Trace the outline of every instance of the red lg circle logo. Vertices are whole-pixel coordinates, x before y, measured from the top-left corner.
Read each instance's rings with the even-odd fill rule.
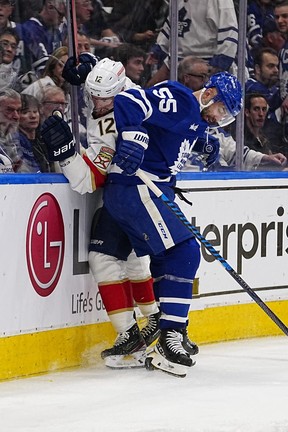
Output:
[[[29,218],[26,236],[26,257],[29,275],[34,288],[39,295],[43,296],[47,296],[51,294],[57,285],[61,272],[63,263],[65,239],[64,238],[64,225],[61,210],[57,201],[53,195],[49,193],[45,193],[38,198],[33,207]]]

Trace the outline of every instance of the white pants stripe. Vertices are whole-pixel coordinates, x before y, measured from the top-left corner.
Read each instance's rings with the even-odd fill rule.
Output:
[[[151,220],[152,220],[157,231],[166,249],[174,246],[175,244],[165,223],[162,218],[160,213],[157,207],[152,200],[149,194],[149,191],[146,185],[139,185],[137,186],[139,193],[139,195],[143,204],[150,216]]]

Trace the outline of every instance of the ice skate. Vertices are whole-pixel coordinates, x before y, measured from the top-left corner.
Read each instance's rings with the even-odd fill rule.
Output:
[[[135,324],[125,332],[121,333],[118,335],[114,344],[111,348],[102,351],[101,356],[104,360],[107,367],[120,369],[122,368],[145,367],[146,351],[146,345],[144,339],[141,334],[137,324]]]
[[[190,357],[188,352],[182,347],[183,336],[180,330],[165,329],[161,331],[161,334],[153,352],[149,354],[146,360],[145,365],[148,370],[158,369],[178,377],[185,377],[189,367],[193,366],[196,363]]]
[[[144,326],[140,332],[144,339],[147,347],[149,347],[153,342],[157,340],[160,334],[159,323],[161,313],[160,311],[147,317],[148,322],[146,326]]]
[[[182,328],[181,331],[183,338],[182,346],[188,353],[191,356],[195,355],[199,353],[199,348],[196,343],[190,340],[188,335],[187,328],[186,326],[183,330]]]

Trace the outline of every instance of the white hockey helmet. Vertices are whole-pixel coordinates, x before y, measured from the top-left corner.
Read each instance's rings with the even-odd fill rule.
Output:
[[[85,91],[89,94],[87,95],[103,98],[107,98],[115,96],[124,88],[126,79],[125,68],[121,62],[117,62],[108,58],[104,58],[95,65],[92,70],[88,75],[85,82]]]

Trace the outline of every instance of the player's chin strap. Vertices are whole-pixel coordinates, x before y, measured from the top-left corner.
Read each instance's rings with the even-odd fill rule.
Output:
[[[175,216],[181,222],[186,226],[189,231],[193,233],[196,238],[202,243],[214,258],[220,262],[225,269],[233,278],[263,310],[283,332],[284,334],[288,336],[288,328],[279,318],[254,291],[229,264],[202,235],[195,226],[190,223],[177,205],[166,196],[141,169],[137,169],[136,174],[151,191],[159,198],[163,201]]]

